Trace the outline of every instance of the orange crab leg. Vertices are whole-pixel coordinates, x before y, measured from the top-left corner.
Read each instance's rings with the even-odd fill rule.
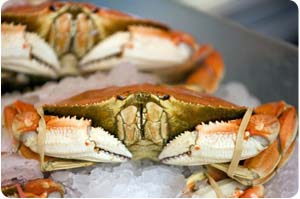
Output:
[[[27,103],[17,100],[12,105],[4,107],[4,119],[5,125],[7,129],[11,129],[12,127],[13,120],[15,119],[16,115],[28,112],[31,112],[36,113],[36,111],[33,105],[28,103]]]
[[[221,54],[213,49],[212,46],[208,45],[204,45],[199,48],[197,54],[196,52],[194,60],[198,60],[204,57],[205,57],[203,61],[186,81],[187,84],[199,85],[204,88],[207,92],[211,93],[215,91],[217,89],[219,81],[222,79],[224,71],[224,63]]]
[[[280,144],[281,148],[282,158],[278,164],[278,168],[279,168],[283,167],[292,154],[294,150],[296,142],[295,140],[297,132],[297,120],[296,111],[294,107],[288,107],[283,113],[279,119],[281,125],[281,129],[279,135]]]
[[[243,192],[244,193],[240,195],[239,198],[263,198],[264,196],[264,187],[261,185],[257,185],[252,187],[251,188],[247,189]]]
[[[11,191],[7,191],[7,188],[2,187],[2,192],[4,195],[17,194],[18,197],[23,198],[46,198],[52,193],[59,193],[61,198],[64,194],[64,190],[61,184],[59,184],[50,179],[37,179],[29,181],[24,185],[16,184],[9,186],[10,190]],[[51,196],[56,196],[57,198],[57,195],[53,195]]]
[[[291,144],[295,138],[296,137],[297,121],[296,111],[294,107],[288,107],[283,113],[280,117],[279,119],[281,127],[279,135],[279,137],[282,153],[286,153]]]
[[[272,102],[261,105],[255,108],[255,113],[267,114],[274,115],[278,117],[281,115],[284,110],[286,106],[286,103],[283,101],[279,101],[277,102]]]
[[[64,192],[64,191],[62,186],[59,184],[50,179],[36,179],[38,180],[33,180],[28,182],[24,187],[24,191],[28,193],[31,193],[40,197],[47,197],[50,193],[55,192],[59,192],[62,196]]]
[[[16,188],[19,196],[21,198],[25,198],[26,197],[25,194],[22,189],[20,185],[21,184],[16,184]]]
[[[274,102],[265,104],[258,107],[255,110],[256,113],[262,113],[274,115],[278,117],[279,119],[280,124],[279,141],[282,155],[284,155],[287,153],[291,153],[292,151],[291,146],[295,139],[297,132],[297,118],[296,111],[295,107],[289,106],[287,106],[285,102],[281,101],[277,102]]]
[[[232,180],[226,179],[226,174],[219,171],[212,167],[209,167],[212,169],[207,169],[205,174],[201,172],[194,174],[188,178],[186,186],[183,190],[183,196],[195,197],[202,196],[202,194],[207,194],[206,197],[213,197],[212,193],[208,193],[211,191],[206,187],[200,185],[198,188],[198,185],[202,183],[198,183],[197,186],[196,183],[202,181],[204,183],[207,179],[207,176],[214,180],[216,184],[212,185],[210,180],[208,180],[212,190],[217,196],[217,192],[223,196],[221,197],[236,198],[260,198],[264,197],[265,191],[263,185],[247,186],[240,185],[236,182]],[[209,175],[209,173],[215,176],[214,177]],[[215,172],[220,173],[215,175]],[[225,183],[228,186],[224,187]]]
[[[268,180],[270,178],[265,178],[273,172],[278,164],[281,158],[281,154],[280,154],[278,149],[279,149],[278,141],[276,139],[267,149],[263,151],[258,155],[252,158],[245,160],[244,165],[247,168],[254,170],[261,177],[257,180],[253,180],[253,184],[257,184],[264,183],[264,180]]]
[[[18,113],[16,109],[14,107],[10,106],[6,106],[4,109],[4,124],[5,126],[8,130],[10,133],[12,130],[12,126],[13,120]]]
[[[13,121],[17,114],[24,112],[35,112],[34,106],[30,104],[25,103],[21,101],[17,100],[10,106],[6,106],[4,109],[4,119],[5,127],[9,130],[13,129],[12,128],[12,125]]]
[[[278,169],[283,167],[287,162],[293,153],[293,152],[295,148],[296,140],[294,140],[290,146],[284,154],[283,154],[281,159],[280,162],[279,161],[277,168],[278,166]]]
[[[226,179],[228,177],[226,173],[209,165],[206,166],[206,171],[215,181],[219,181],[223,179]]]
[[[38,161],[40,161],[40,156],[39,154],[34,152],[28,147],[23,144],[21,144],[18,150],[19,153],[24,157],[28,159],[34,159]],[[45,156],[44,159],[44,161],[48,161],[54,159],[56,159],[48,156]]]
[[[8,130],[9,132],[13,134],[15,144],[19,143],[19,139],[21,135],[27,132],[34,131],[37,129],[39,121],[40,118],[35,109],[33,105],[31,104],[20,101],[15,101],[12,105],[4,107],[4,120],[5,126]],[[32,151],[27,147],[23,144],[20,144],[18,150],[18,152],[24,156],[26,158],[31,159],[40,160],[40,155]],[[48,161],[50,157],[45,157],[45,160]]]
[[[18,100],[14,102],[13,105],[19,113],[24,112],[36,112],[36,111],[33,105],[32,104],[23,102],[23,101]]]
[[[258,155],[252,158],[248,159],[244,162],[244,166],[251,169],[255,170],[261,177],[257,180],[253,181],[253,184],[259,184],[267,182],[272,176],[272,172],[274,173],[275,170],[282,167],[287,161],[291,155],[293,151],[295,144],[295,140],[297,125],[297,120],[296,111],[294,107],[290,107],[286,108],[285,102],[281,101],[278,102],[274,102],[262,105],[256,108],[254,112],[259,113],[274,115],[279,117],[280,126],[279,139],[274,141],[270,146]]]
[[[4,112],[4,122],[6,127],[9,131],[13,133],[15,139],[18,140],[21,134],[30,131],[36,130],[40,118],[35,109],[33,105],[21,101],[17,101],[10,106],[5,107]]]

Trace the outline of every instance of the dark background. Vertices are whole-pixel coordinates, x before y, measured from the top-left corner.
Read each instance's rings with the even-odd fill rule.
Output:
[[[237,0],[225,0],[232,3],[221,2],[223,1],[217,1],[215,8],[208,10],[216,14],[221,15],[230,19],[248,28],[264,34],[266,35],[285,40],[294,44],[294,45],[298,45],[298,9],[296,4],[290,0],[253,0],[249,1]],[[180,0],[183,1],[192,1],[198,3],[204,3],[209,0]]]

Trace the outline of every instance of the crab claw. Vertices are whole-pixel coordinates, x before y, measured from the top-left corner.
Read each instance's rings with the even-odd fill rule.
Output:
[[[45,155],[53,157],[84,160],[96,162],[123,162],[132,157],[131,154],[123,144],[117,139],[106,131],[99,127],[97,128],[91,127],[91,121],[89,120],[79,119],[67,117],[60,118],[53,116],[45,116],[46,125],[45,150]],[[34,131],[23,135],[22,140],[25,146],[29,147],[33,151],[37,153],[38,152],[37,133]]]
[[[52,48],[42,39],[38,35],[34,33],[30,33],[25,31],[25,26],[21,25],[5,24],[1,24],[1,37],[2,45],[1,43],[2,53],[1,57],[2,59],[2,68],[6,70],[11,71],[20,72],[33,75],[38,75],[53,78],[57,77],[57,72],[60,68],[60,65],[56,55]]]
[[[195,131],[187,131],[177,137],[168,144],[163,150],[159,156],[159,158],[163,163],[179,165],[199,165],[215,163],[221,163],[230,162],[232,158],[235,146],[235,142],[241,119],[236,120],[231,120],[227,122],[211,122],[207,124],[202,124],[197,126]],[[246,129],[243,142],[243,149],[241,159],[246,159],[255,156],[262,151],[275,140],[279,132],[280,125],[278,120],[275,116],[260,114],[256,115],[252,115]]]
[[[169,70],[175,70],[182,65],[192,58],[193,53],[195,46],[195,42],[191,37],[183,33],[166,31],[164,30],[152,27],[134,26],[130,26],[128,31],[118,32],[105,39],[92,49],[87,55],[83,57],[79,64],[80,69],[84,72],[93,72],[100,69],[102,70],[109,69],[121,62],[130,62],[138,65],[140,70],[147,71],[161,71],[169,72]],[[160,49],[156,47],[160,45]],[[187,67],[182,67],[187,69]]]

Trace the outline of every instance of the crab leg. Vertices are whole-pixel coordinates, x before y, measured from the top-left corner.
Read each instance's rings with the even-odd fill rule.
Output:
[[[63,186],[59,184],[50,179],[35,179],[37,180],[32,180],[27,182],[22,188],[20,184],[18,184],[2,187],[1,189],[3,194],[8,197],[15,196],[16,193],[18,197],[25,198],[43,198],[54,197],[59,198],[64,196],[64,191]]]
[[[278,138],[263,151],[256,156],[245,160],[245,161],[241,169],[243,170],[242,175],[238,174],[233,178],[239,182],[247,185],[251,185],[264,184],[274,176],[277,170],[281,168],[287,161],[291,155],[294,149],[295,143],[295,139],[297,131],[297,119],[296,112],[295,108],[287,105],[282,101],[278,102],[274,102],[262,105],[256,108],[255,111],[258,114],[266,114],[273,115],[279,118],[280,125],[280,129]],[[243,175],[250,171],[257,177],[253,178],[245,178]],[[225,172],[227,171],[227,166],[229,166],[225,164],[223,165],[212,165],[218,167]]]
[[[217,182],[220,189],[225,194],[223,195],[227,198],[235,197],[233,198],[262,198],[264,195],[264,188],[262,185],[249,188],[233,180],[229,179],[225,179]],[[194,197],[209,198],[216,198],[217,196],[215,191],[210,185],[206,185],[191,195]]]
[[[232,197],[237,198],[260,198],[264,196],[264,187],[261,185],[250,187],[246,186],[235,181],[231,179],[227,179],[223,178],[222,179],[212,178],[209,174],[210,172],[202,172],[191,175],[187,180],[186,187],[183,192],[183,196],[189,196],[195,198],[195,197],[206,198],[215,198],[220,197],[225,198],[223,197],[230,198]],[[197,183],[200,186],[196,186]],[[207,181],[208,178],[208,183]]]
[[[31,194],[36,195],[40,197],[50,197],[48,196],[55,197],[59,197],[63,196],[64,192],[63,188],[61,185],[54,182],[50,179],[36,179],[38,180],[33,180],[26,183],[24,187],[24,191]]]
[[[244,162],[244,167],[248,168],[253,171],[259,174],[260,177],[256,180],[251,182],[254,184],[261,184],[267,182],[274,175],[276,170],[284,166],[284,165],[292,154],[295,144],[295,140],[297,132],[297,120],[296,111],[294,107],[289,107],[283,102],[275,102],[262,105],[255,110],[258,113],[263,113],[261,112],[278,115],[280,123],[280,130],[278,140],[275,140],[268,148],[258,155],[252,158],[248,159]],[[273,110],[269,107],[276,107],[275,110],[277,111],[270,111]]]
[[[199,48],[197,52],[194,56],[197,61],[198,65],[197,67],[188,78],[186,81],[186,87],[191,88],[197,90],[203,91],[203,88],[205,92],[213,93],[218,87],[218,85],[220,81],[223,77],[224,69],[224,65],[222,57],[220,53],[214,50],[212,46],[208,45],[204,45],[200,47]]]

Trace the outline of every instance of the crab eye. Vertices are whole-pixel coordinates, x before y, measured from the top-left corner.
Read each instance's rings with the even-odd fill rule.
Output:
[[[127,98],[126,97],[121,95],[117,95],[117,99],[119,100],[123,100]]]
[[[56,11],[56,9],[55,5],[51,4],[49,7],[50,10],[52,11]]]
[[[170,95],[166,95],[168,94],[160,96],[158,97],[162,100],[168,100],[170,97]]]

